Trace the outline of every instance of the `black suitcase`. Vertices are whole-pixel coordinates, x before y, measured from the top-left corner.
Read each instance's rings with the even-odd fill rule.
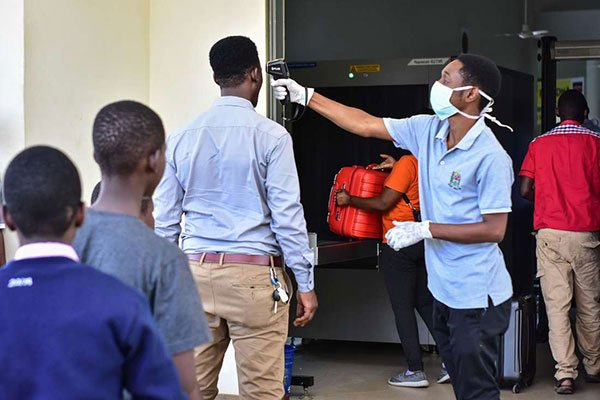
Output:
[[[509,326],[505,334],[501,336],[499,355],[497,363],[497,375],[498,382],[501,387],[512,387],[513,393],[518,393],[525,387],[530,386],[534,378],[536,371],[536,305],[534,299],[530,294],[513,299],[511,303],[511,310]]]

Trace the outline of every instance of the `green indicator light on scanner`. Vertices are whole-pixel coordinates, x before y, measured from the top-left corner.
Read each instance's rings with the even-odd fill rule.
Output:
[[[354,75],[351,71],[348,75],[348,76],[350,79],[354,78]]]

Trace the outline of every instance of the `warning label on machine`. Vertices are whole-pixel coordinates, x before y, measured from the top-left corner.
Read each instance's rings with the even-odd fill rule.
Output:
[[[355,73],[376,73],[381,71],[381,65],[379,64],[362,64],[358,65],[350,65],[350,72]]]
[[[416,58],[411,60],[407,65],[410,66],[418,66],[439,65],[444,65],[449,59],[449,57],[444,57],[440,58]]]

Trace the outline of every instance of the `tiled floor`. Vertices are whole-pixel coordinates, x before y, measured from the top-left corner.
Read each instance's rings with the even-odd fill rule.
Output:
[[[424,359],[431,384],[427,389],[398,388],[389,386],[386,381],[393,374],[398,372],[403,364],[403,357],[400,345],[324,341],[311,343],[303,347],[296,355],[294,370],[294,375],[313,375],[315,379],[315,386],[309,389],[309,396],[302,396],[302,388],[292,387],[292,399],[319,400],[357,400],[416,399],[449,400],[454,399],[451,386],[436,384],[434,379],[439,371],[440,358],[434,354],[425,354]],[[600,384],[586,384],[580,376],[577,382],[577,392],[572,396],[558,396],[553,391],[553,364],[547,344],[538,346],[538,371],[533,386],[525,389],[519,394],[514,394],[509,390],[502,390],[502,399],[532,400],[537,399],[550,400],[554,398],[580,400],[600,400]]]

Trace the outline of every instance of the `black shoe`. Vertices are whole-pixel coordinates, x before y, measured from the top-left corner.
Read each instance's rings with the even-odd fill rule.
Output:
[[[559,380],[558,380],[555,385],[555,391],[557,394],[564,395],[572,395],[574,392],[574,387],[575,383],[573,378],[564,378]]]
[[[600,383],[600,373],[595,375],[587,374],[586,372],[585,377],[586,382],[591,383]]]

